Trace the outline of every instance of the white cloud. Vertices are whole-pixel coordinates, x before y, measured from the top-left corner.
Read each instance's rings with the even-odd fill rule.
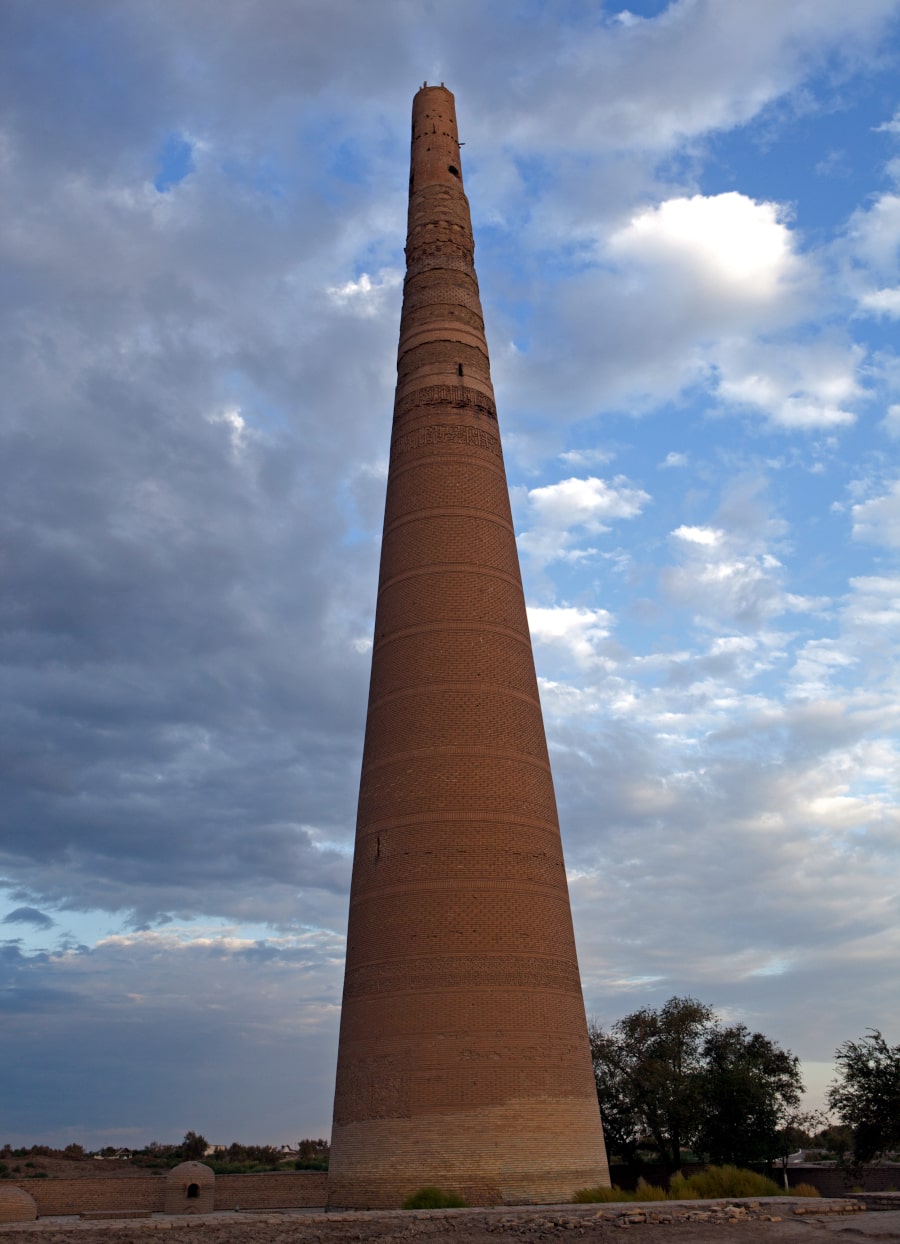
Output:
[[[664,460],[657,465],[659,469],[681,468],[687,466],[690,460],[687,453],[674,451],[670,451]]]
[[[526,522],[530,525],[518,537],[519,549],[546,565],[552,561],[585,557],[597,550],[572,547],[579,530],[594,535],[609,531],[609,522],[618,519],[636,518],[651,499],[648,493],[632,484],[624,476],[617,476],[611,482],[592,476],[585,478],[572,477],[554,484],[528,490]]]
[[[543,607],[529,605],[527,613],[532,637],[535,643],[557,648],[581,665],[591,665],[600,659],[599,649],[610,636],[612,618],[607,610],[565,606]]]
[[[848,240],[852,253],[857,260],[865,264],[868,270],[875,275],[885,276],[896,272],[898,267],[898,245],[900,241],[900,194],[888,192],[877,196],[870,207],[857,210],[851,217],[847,229]]]
[[[712,528],[683,525],[671,532],[673,536],[686,542],[713,547],[721,544],[724,538],[724,532],[718,529]]]
[[[852,506],[853,538],[900,549],[900,480],[896,480],[885,494]]]
[[[860,298],[860,304],[862,308],[875,314],[896,318],[900,317],[900,286],[880,289],[862,294]]]
[[[541,525],[562,528],[581,525],[592,531],[608,531],[604,520],[618,518],[634,518],[651,498],[642,489],[632,487],[622,476],[615,478],[611,484],[597,477],[577,478],[573,477],[552,485],[543,486],[530,490],[528,495],[530,505]]]
[[[729,192],[719,195],[672,199],[637,213],[625,227],[614,232],[607,243],[610,255],[662,271],[683,285],[704,290],[709,298],[723,304],[764,305],[775,302],[803,277],[803,266],[793,251],[790,233],[784,221],[785,210],[771,201],[759,203],[737,192]]]
[[[380,314],[384,306],[383,296],[386,292],[397,288],[402,282],[403,274],[396,269],[381,269],[375,280],[364,271],[357,280],[350,280],[338,286],[329,287],[327,292],[334,302],[340,306],[351,310],[356,314],[368,317]]]
[[[863,395],[856,375],[866,353],[862,347],[838,338],[826,338],[816,342],[790,345],[748,341],[728,343],[717,352],[719,375],[716,394],[730,404],[760,410],[775,425],[790,429],[829,428],[852,424],[857,417],[849,406]]]
[[[887,434],[893,439],[900,439],[900,404],[892,404],[888,409],[887,414],[882,422],[882,426]]]
[[[873,132],[883,132],[900,135],[900,108],[893,115],[891,119],[873,128]]]

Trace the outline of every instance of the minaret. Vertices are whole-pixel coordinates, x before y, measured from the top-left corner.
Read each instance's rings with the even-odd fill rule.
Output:
[[[328,1195],[331,1208],[394,1207],[425,1184],[460,1193],[470,1205],[566,1201],[577,1188],[609,1181],[589,1048],[556,808],[518,561],[473,255],[474,246],[451,91],[425,85],[414,97],[405,281],[391,450],[351,895]]]

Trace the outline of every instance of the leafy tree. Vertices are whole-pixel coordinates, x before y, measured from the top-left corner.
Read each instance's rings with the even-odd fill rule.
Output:
[[[828,1089],[828,1104],[853,1131],[853,1150],[855,1162],[868,1162],[900,1147],[900,1045],[890,1047],[879,1030],[872,1029],[860,1042],[846,1041],[835,1052],[838,1078]]]
[[[671,1171],[679,1168],[685,1147],[699,1148],[715,1163],[741,1165],[778,1158],[792,1141],[789,1124],[805,1125],[797,1113],[803,1087],[797,1058],[760,1033],[752,1033],[743,1025],[719,1026],[712,1008],[692,998],[673,997],[658,1010],[643,1008],[605,1029],[592,1023],[590,1038],[602,1118],[610,1151],[634,1162],[641,1147],[654,1147]]]
[[[779,1133],[799,1107],[803,1085],[797,1057],[760,1033],[751,1033],[743,1023],[724,1028],[714,1028],[706,1037],[703,1048],[702,1119],[695,1142],[713,1164],[745,1167],[753,1163],[771,1161],[783,1148]]]
[[[853,1149],[853,1129],[845,1124],[833,1124],[825,1127],[816,1132],[812,1138],[812,1144],[814,1148],[836,1156],[840,1158]]]
[[[183,1159],[188,1161],[193,1160],[200,1160],[205,1156],[208,1145],[207,1140],[200,1134],[198,1134],[191,1130],[186,1133],[180,1147]]]
[[[611,1151],[633,1161],[639,1147],[649,1139],[671,1170],[680,1167],[682,1148],[692,1140],[699,1122],[703,1092],[703,1042],[715,1019],[711,1008],[690,997],[673,997],[658,1010],[645,1008],[617,1021],[608,1031],[593,1023],[589,1031],[602,1118]]]

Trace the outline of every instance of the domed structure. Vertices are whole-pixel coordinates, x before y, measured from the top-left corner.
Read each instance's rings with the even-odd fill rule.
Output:
[[[165,1200],[165,1213],[170,1214],[212,1213],[214,1209],[215,1174],[209,1166],[195,1161],[188,1161],[180,1164],[172,1169],[167,1176]]]
[[[35,1220],[38,1216],[36,1201],[24,1190],[15,1186],[0,1184],[0,1223],[22,1222]]]

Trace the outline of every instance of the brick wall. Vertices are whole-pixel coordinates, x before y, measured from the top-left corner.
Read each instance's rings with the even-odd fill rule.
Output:
[[[138,1210],[164,1213],[167,1180],[165,1175],[153,1176],[117,1176],[113,1178],[65,1178],[31,1179],[16,1185],[34,1197],[39,1216],[70,1215],[99,1211]],[[327,1174],[318,1170],[217,1176],[215,1184],[215,1210],[316,1207],[325,1205]]]
[[[67,1178],[29,1179],[19,1185],[35,1199],[40,1216],[66,1215],[105,1210],[146,1210],[162,1212],[165,1200],[166,1178],[161,1176],[118,1176],[111,1178]]]
[[[327,1171],[298,1171],[264,1173],[249,1175],[217,1175],[215,1197],[217,1210],[317,1207],[325,1206],[326,1199]]]

